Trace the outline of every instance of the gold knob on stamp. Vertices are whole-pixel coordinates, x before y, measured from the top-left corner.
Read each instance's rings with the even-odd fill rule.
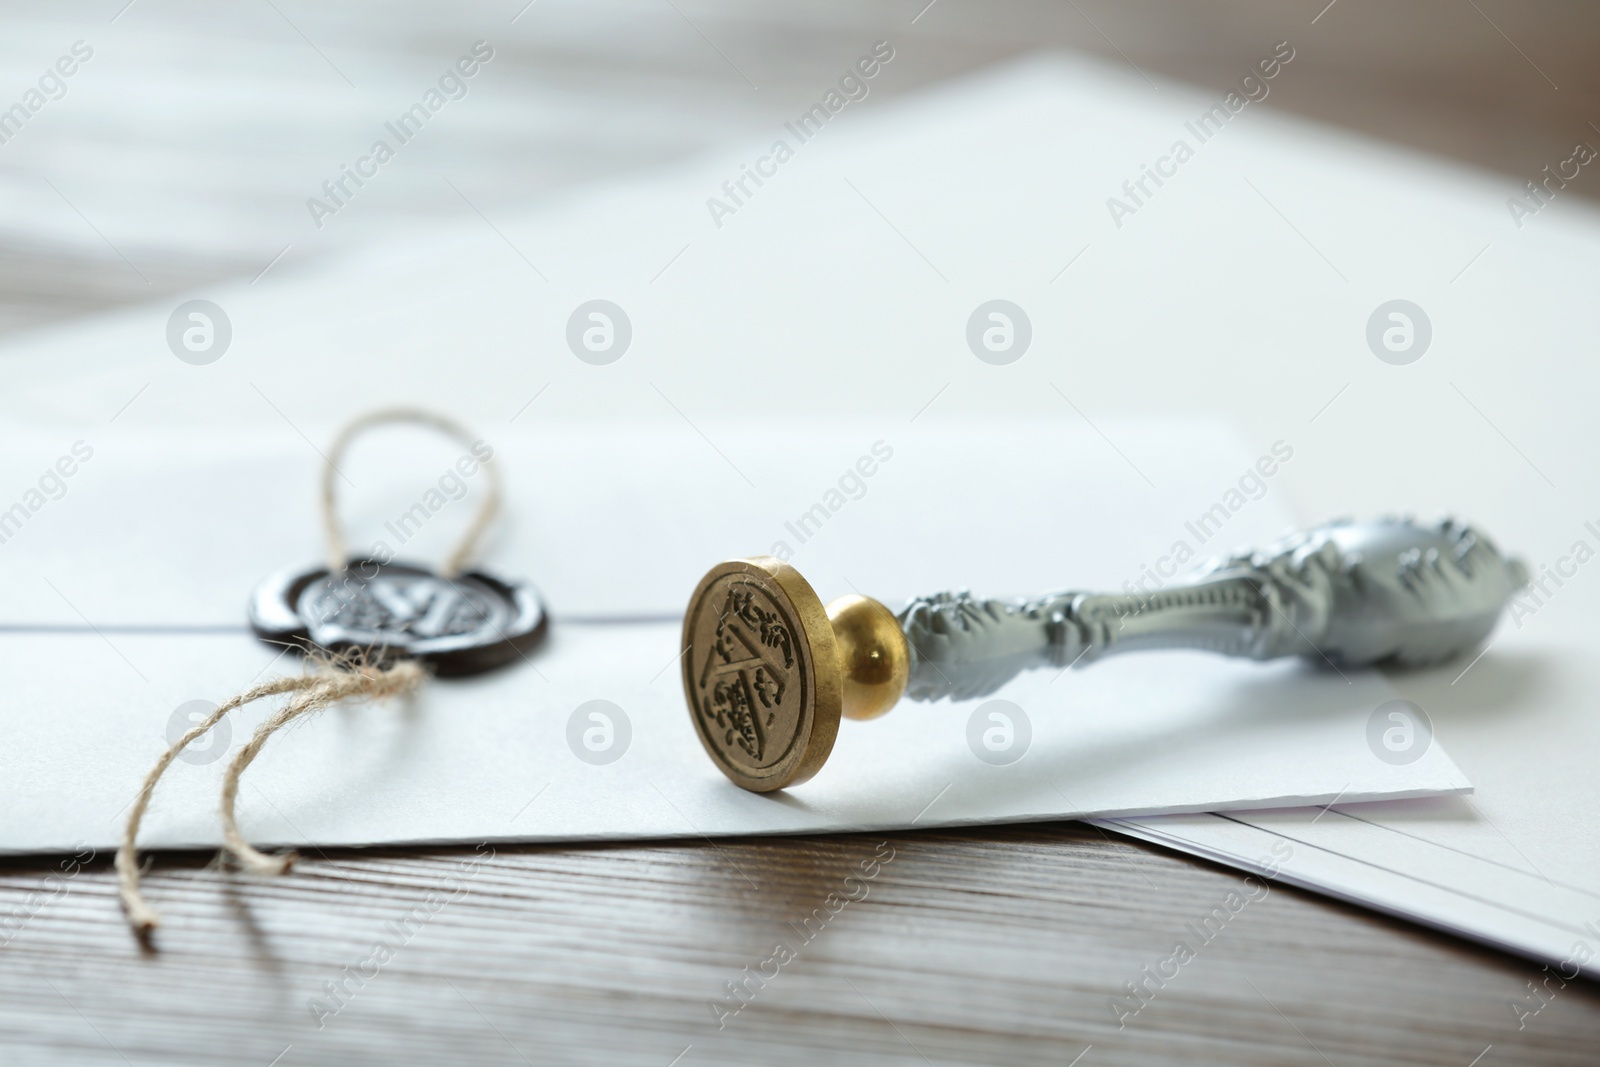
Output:
[[[859,595],[847,595],[832,601],[826,609],[838,651],[843,682],[843,717],[858,720],[872,719],[887,713],[899,700],[907,685],[910,664],[908,642],[896,618],[890,610],[877,600]]]
[[[821,768],[833,748],[841,715],[856,719],[871,719],[888,711],[904,692],[909,674],[909,646],[894,615],[878,601],[859,596],[844,596],[825,608],[810,585],[795,569],[772,556],[724,561],[711,569],[697,585],[684,618],[681,666],[686,697],[698,736],[713,761],[733,782],[751,791],[768,792],[807,780]]]

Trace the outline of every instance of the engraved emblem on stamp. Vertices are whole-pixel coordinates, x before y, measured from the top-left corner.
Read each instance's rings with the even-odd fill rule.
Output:
[[[1428,666],[1462,654],[1487,640],[1509,599],[1528,579],[1525,565],[1500,553],[1476,528],[1448,519],[1429,524],[1398,516],[1365,523],[1338,521],[1291,535],[1264,548],[1214,560],[1187,577],[1149,593],[1110,594],[1071,590],[1020,600],[981,599],[964,591],[913,598],[898,616],[867,596],[844,596],[823,609],[810,585],[790,566],[768,556],[726,561],[708,572],[690,601],[683,634],[683,681],[695,726],[711,758],[736,784],[766,792],[804,781],[819,770],[835,744],[839,718],[870,719],[886,713],[904,696],[917,701],[966,700],[992,695],[1025,669],[1085,667],[1110,654],[1188,648],[1261,661],[1292,656],[1328,666]],[[969,719],[968,744],[979,758],[1000,767],[1021,760],[1033,736],[1033,724],[1019,707],[992,700]],[[1374,752],[1391,762],[1420,757],[1427,743],[1400,749],[1396,728]]]
[[[760,558],[724,562],[706,575],[692,598],[684,620],[682,669],[684,686],[697,732],[710,757],[732,780],[752,791],[770,791],[810,778],[831,751],[841,711],[838,654],[828,620],[819,599],[797,571],[774,559]]]

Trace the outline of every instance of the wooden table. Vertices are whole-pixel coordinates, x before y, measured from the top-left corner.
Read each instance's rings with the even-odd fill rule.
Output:
[[[1572,983],[1520,1031],[1509,1003],[1544,973],[1532,965],[1282,886],[1250,904],[1122,1029],[1108,1002],[1231,892],[1244,888],[1241,875],[1069,823],[973,831],[583,848],[499,847],[490,858],[470,850],[313,855],[289,878],[258,882],[164,856],[147,888],[167,919],[154,952],[142,951],[126,930],[103,862],[59,888],[0,953],[0,1039],[8,1062],[269,1064],[344,1063],[843,1064],[1466,1064],[1595,1063],[1600,989]],[[48,868],[36,861],[3,866],[0,905],[19,907]],[[860,897],[831,914],[829,895]],[[782,941],[795,958],[766,964]]]
[[[1414,1064],[1595,1063],[1600,1057],[1600,989],[1570,983],[1520,1028],[1511,1006],[1547,975],[1528,963],[1283,886],[1248,907],[1136,1015],[1119,1023],[1109,1001],[1243,881],[1239,874],[1072,823],[969,831],[604,847],[310,854],[292,877],[267,882],[218,871],[206,857],[161,857],[147,889],[169,920],[150,952],[125,932],[106,856],[64,881],[53,858],[0,862],[0,1063],[598,1063],[1019,1063]],[[1600,132],[1599,7],[1577,2],[1514,7],[1501,0],[1404,4],[1213,2],[826,3],[805,8],[722,0],[581,7],[514,2],[386,8],[277,3],[231,8],[112,2],[6,7],[0,55],[20,88],[75,39],[93,39],[107,91],[82,82],[1,149],[0,330],[38,325],[333,253],[397,224],[494,213],[771,127],[880,37],[896,42],[897,62],[873,91],[898,95],[1043,45],[1083,48],[1147,74],[1223,88],[1277,40],[1296,44],[1294,76],[1274,83],[1274,106],[1500,171],[1510,191]],[[282,237],[315,181],[371,121],[372,99],[400,99],[477,38],[495,41],[498,65],[476,121],[456,124],[318,244]],[[1586,171],[1570,194],[1594,195],[1598,181]],[[831,913],[829,894],[862,896]]]

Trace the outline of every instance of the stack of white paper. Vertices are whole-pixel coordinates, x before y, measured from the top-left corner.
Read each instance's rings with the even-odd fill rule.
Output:
[[[1462,676],[1465,663],[1394,679],[1408,697],[1433,713],[1434,727],[1478,787],[1475,795],[1398,803],[1339,803],[1326,811],[1299,809],[1110,821],[1110,828],[1482,940],[1544,962],[1562,979],[1582,971],[1600,978],[1600,836],[1593,832],[1600,791],[1594,769],[1600,734],[1593,698],[1600,685],[1590,640],[1599,635],[1590,626],[1555,627],[1530,617],[1522,627],[1507,625],[1482,660]],[[1526,1011],[1536,1011],[1541,1001],[1530,996]]]

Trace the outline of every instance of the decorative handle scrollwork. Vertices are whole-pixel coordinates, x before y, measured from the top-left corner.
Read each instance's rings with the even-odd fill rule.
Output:
[[[907,695],[917,700],[962,699],[991,693],[1024,669],[1085,663],[1118,652],[1182,647],[1262,660],[1296,655],[1340,666],[1360,666],[1387,661],[1415,667],[1445,660],[1475,646],[1491,632],[1508,598],[1528,580],[1522,562],[1504,557],[1472,527],[1447,519],[1431,526],[1393,517],[1369,523],[1336,522],[1299,532],[1264,548],[1215,560],[1181,581],[1149,593],[1115,594],[1067,591],[1021,601],[981,600],[964,591],[913,599],[898,617],[910,645],[912,663]]]

